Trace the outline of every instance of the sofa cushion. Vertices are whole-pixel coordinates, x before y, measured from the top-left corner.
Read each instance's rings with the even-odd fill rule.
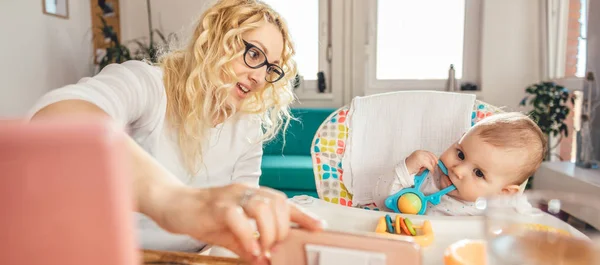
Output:
[[[318,194],[316,191],[298,190],[285,190],[281,192],[284,192],[287,196],[289,198],[293,198],[294,196],[301,195],[307,195],[316,198],[318,198]]]
[[[277,155],[264,155],[262,159],[262,174],[259,181],[260,185],[284,191],[305,191],[316,192],[316,188],[314,179],[314,175],[312,165],[312,158],[309,156],[285,155],[287,156]]]
[[[285,135],[285,146],[283,146],[283,141],[282,134],[277,135],[275,139],[267,143],[263,149],[264,153],[268,155],[302,155],[310,156],[310,150],[314,136],[319,127],[328,116],[335,111],[335,109],[323,108],[295,108],[291,110],[292,116],[299,120],[291,120]]]

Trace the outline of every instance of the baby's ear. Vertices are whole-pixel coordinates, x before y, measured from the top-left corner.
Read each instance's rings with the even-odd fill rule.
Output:
[[[502,190],[501,193],[505,195],[510,195],[515,194],[520,191],[520,186],[518,185],[507,185],[509,186],[505,186]]]

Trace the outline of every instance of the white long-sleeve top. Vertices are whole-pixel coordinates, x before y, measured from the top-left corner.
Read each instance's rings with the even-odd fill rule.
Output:
[[[258,179],[261,173],[262,144],[258,141],[262,131],[255,117],[248,115],[234,117],[211,129],[207,141],[203,146],[201,170],[193,176],[187,172],[181,156],[176,134],[166,121],[166,95],[161,68],[139,61],[129,61],[121,64],[113,64],[106,67],[94,77],[83,78],[77,83],[53,90],[44,95],[31,109],[29,117],[47,105],[60,101],[73,99],[84,100],[95,104],[128,130],[129,135],[164,167],[185,183],[193,187],[207,187],[224,185],[234,182],[243,182],[258,186]],[[139,241],[142,248],[179,251],[197,251],[206,245],[185,235],[174,235],[163,230],[153,221],[141,213],[136,213]]]

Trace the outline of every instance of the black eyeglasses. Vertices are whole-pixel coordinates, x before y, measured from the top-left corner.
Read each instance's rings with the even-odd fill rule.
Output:
[[[257,69],[267,65],[265,80],[270,83],[274,83],[278,81],[284,77],[284,72],[281,67],[277,65],[269,63],[264,52],[259,48],[252,44],[247,42],[244,40],[245,47],[244,60],[247,66],[253,69]]]

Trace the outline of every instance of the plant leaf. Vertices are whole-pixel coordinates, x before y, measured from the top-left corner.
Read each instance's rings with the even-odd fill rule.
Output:
[[[519,105],[521,106],[525,106],[527,102],[528,97],[524,97],[520,102]]]
[[[167,41],[163,34],[157,29],[156,29],[153,31],[157,34],[164,44],[167,44]]]

